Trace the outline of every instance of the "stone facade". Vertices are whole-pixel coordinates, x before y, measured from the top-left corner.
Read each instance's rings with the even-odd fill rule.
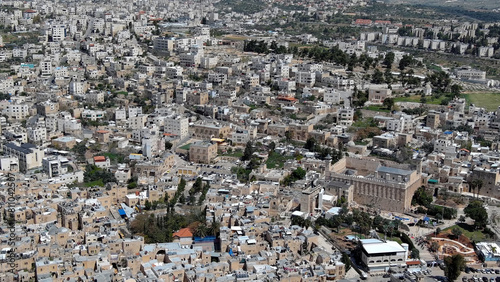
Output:
[[[421,174],[419,170],[404,170],[396,168],[389,168],[395,170],[395,174],[385,173],[380,173],[381,168],[387,168],[389,167],[382,166],[381,162],[367,159],[344,158],[335,164],[332,170],[327,175],[327,181],[338,181],[352,184],[353,188],[353,200],[358,204],[368,206],[377,209],[386,209],[390,206],[392,211],[401,212],[407,211],[411,206],[411,199],[416,189],[422,185]],[[406,175],[397,175],[405,172]]]

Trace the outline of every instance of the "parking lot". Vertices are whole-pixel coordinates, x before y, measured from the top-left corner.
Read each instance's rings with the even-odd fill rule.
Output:
[[[465,282],[470,281],[468,282],[478,281],[489,282],[487,281],[495,282],[495,281],[499,282],[500,280],[500,276],[495,274],[476,274],[472,275],[466,275],[459,277],[460,278],[456,281],[463,281]]]
[[[495,268],[484,268],[480,269],[472,268],[467,268],[462,274],[459,278],[459,281],[482,281],[486,282],[491,281],[491,282],[495,281],[499,281],[500,282],[500,269]]]

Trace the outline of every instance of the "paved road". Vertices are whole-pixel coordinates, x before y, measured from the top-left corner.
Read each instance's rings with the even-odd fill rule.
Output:
[[[313,118],[306,123],[310,124],[314,124],[314,125],[318,123],[319,121],[327,116],[327,114],[320,114],[322,115],[318,115]]]

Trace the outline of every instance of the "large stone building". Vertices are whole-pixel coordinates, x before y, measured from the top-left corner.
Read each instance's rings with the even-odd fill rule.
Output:
[[[421,168],[420,166],[415,170],[404,169],[402,166],[392,162],[390,167],[383,162],[369,159],[362,159],[346,157],[335,163],[330,171],[326,173],[326,181],[337,181],[352,184],[353,194],[353,201],[358,204],[368,206],[377,209],[386,209],[390,206],[392,211],[399,212],[406,212],[411,206],[411,199],[416,189],[422,185]]]
[[[227,138],[230,132],[231,132],[231,128],[228,126],[221,126],[210,124],[199,124],[193,126],[193,137],[202,139],[207,140],[209,140],[213,138]]]
[[[483,181],[481,187],[476,187],[473,191],[471,186],[470,188],[470,192],[474,192],[480,195],[483,195],[491,197],[496,197],[496,198],[500,197],[500,172],[495,169],[486,169],[477,167],[472,171],[471,180],[471,184],[475,180],[479,180]]]
[[[192,144],[191,145],[189,149],[189,158],[191,162],[203,163],[207,164],[211,162],[217,155],[217,144],[215,143],[207,142],[203,141],[205,142],[196,142]]]
[[[35,145],[27,143],[23,144],[19,144],[14,142],[10,142],[5,145],[3,149],[5,153],[5,155],[19,158],[19,165],[20,171],[25,172],[31,169],[43,166],[42,165],[42,160],[44,157],[44,151],[37,148]]]
[[[486,77],[486,72],[484,71],[472,69],[461,69],[455,72],[458,79],[467,80],[484,80]]]
[[[361,245],[361,259],[363,263],[369,270],[373,272],[380,271],[387,271],[392,266],[401,266],[405,267],[408,254],[408,245],[406,244],[401,245],[394,241],[383,241],[376,239],[364,239],[360,241]]]
[[[370,88],[369,91],[369,95],[368,100],[375,103],[381,103],[387,98],[392,98],[392,91],[391,89],[381,88]]]

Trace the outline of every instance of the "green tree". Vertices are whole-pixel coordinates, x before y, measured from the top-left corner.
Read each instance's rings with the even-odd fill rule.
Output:
[[[437,252],[439,249],[439,244],[437,242],[433,241],[430,246],[429,249],[429,251],[433,252]]]
[[[457,240],[462,234],[462,230],[460,228],[456,227],[455,227],[453,228],[452,229],[452,233],[455,237]]]
[[[131,182],[127,184],[127,188],[129,189],[133,189],[137,188],[138,185],[137,182],[133,181],[135,182]]]
[[[476,229],[480,229],[485,228],[488,222],[488,214],[481,201],[476,200],[471,202],[468,205],[464,210],[465,215],[469,217],[474,220],[474,226]]]
[[[412,56],[410,55],[404,55],[400,61],[399,64],[399,69],[402,71],[404,71],[405,68],[413,64],[414,62],[414,60]]]
[[[269,146],[269,152],[274,152],[274,151],[276,147],[276,143],[274,141],[270,143]]]
[[[115,177],[113,173],[108,170],[102,169],[94,165],[87,165],[84,174],[84,182],[92,182],[101,180],[103,185],[104,184],[111,182],[117,182],[117,180]]]
[[[75,145],[75,146],[70,150],[76,154],[79,161],[84,161],[85,159],[85,157],[84,156],[87,150],[86,143],[87,143],[87,139],[84,140],[76,144]]]
[[[152,206],[150,201],[148,200],[146,200],[145,205],[145,210],[151,210],[151,208]]]
[[[171,142],[167,141],[165,143],[165,150],[170,150],[172,148],[173,144]]]
[[[372,75],[371,82],[375,84],[380,84],[384,83],[385,79],[384,80],[384,75],[380,70],[376,69]]]
[[[201,192],[202,188],[203,188],[203,184],[202,179],[201,177],[198,177],[193,185],[191,190],[193,191],[193,195],[195,193]]]
[[[384,98],[383,104],[388,110],[392,110],[393,106],[394,108],[394,103],[395,103],[393,99],[391,98],[386,98],[385,100]]]
[[[251,159],[251,155],[252,157],[254,150],[253,152],[253,147],[251,141],[248,141],[246,144],[244,152],[242,157],[241,158],[242,161],[246,161]]]
[[[465,267],[465,261],[463,256],[459,254],[454,254],[456,255],[445,257],[444,260],[445,267],[444,272],[445,276],[447,277],[449,281],[455,281],[460,275],[462,271]]]
[[[475,187],[477,190],[476,196],[478,199],[480,192],[480,191],[483,185],[483,181],[480,179],[476,179],[471,182],[473,182]]]
[[[453,84],[451,87],[451,92],[454,96],[458,96],[460,95],[462,90],[463,90],[462,86],[461,86],[457,84]]]
[[[411,251],[411,256],[413,259],[417,259],[420,258],[420,254],[418,249],[414,248]]]
[[[425,207],[429,207],[433,200],[433,198],[432,194],[427,192],[425,186],[421,186],[423,187],[418,188],[415,192],[412,199],[412,205],[420,205]]]
[[[447,73],[443,71],[438,71],[440,72],[434,72],[430,74],[428,74],[425,80],[431,83],[431,84],[438,93],[445,93],[448,88],[451,82],[451,80],[448,73]]]
[[[178,185],[178,189],[180,189],[184,190],[186,186],[186,180],[182,177],[180,180],[179,184]]]
[[[293,171],[290,175],[286,176],[282,182],[282,185],[287,186],[291,185],[293,183],[298,180],[305,178],[306,174],[306,171],[300,167],[299,167]]]
[[[306,171],[300,167],[299,167],[292,172],[292,176],[298,180],[303,179],[304,179],[306,175]]]
[[[346,253],[342,253],[342,255],[341,262],[344,263],[345,267],[345,272],[347,273],[351,268],[352,263],[350,258],[348,254]]]
[[[391,70],[392,69],[387,69],[384,71],[384,75],[385,81],[387,84],[391,84],[393,81],[393,76]]]
[[[392,52],[388,52],[385,56],[383,62],[386,68],[392,68],[392,65],[395,59],[395,54]]]
[[[459,222],[463,223],[467,220],[466,219],[464,215],[461,215],[458,220],[459,220]]]
[[[305,146],[304,144],[304,148],[310,151],[312,151],[316,145],[316,139],[313,137],[309,137],[306,141]]]
[[[219,221],[215,221],[215,219],[208,228],[208,234],[212,235],[213,236],[217,236],[219,234],[221,225]]]

